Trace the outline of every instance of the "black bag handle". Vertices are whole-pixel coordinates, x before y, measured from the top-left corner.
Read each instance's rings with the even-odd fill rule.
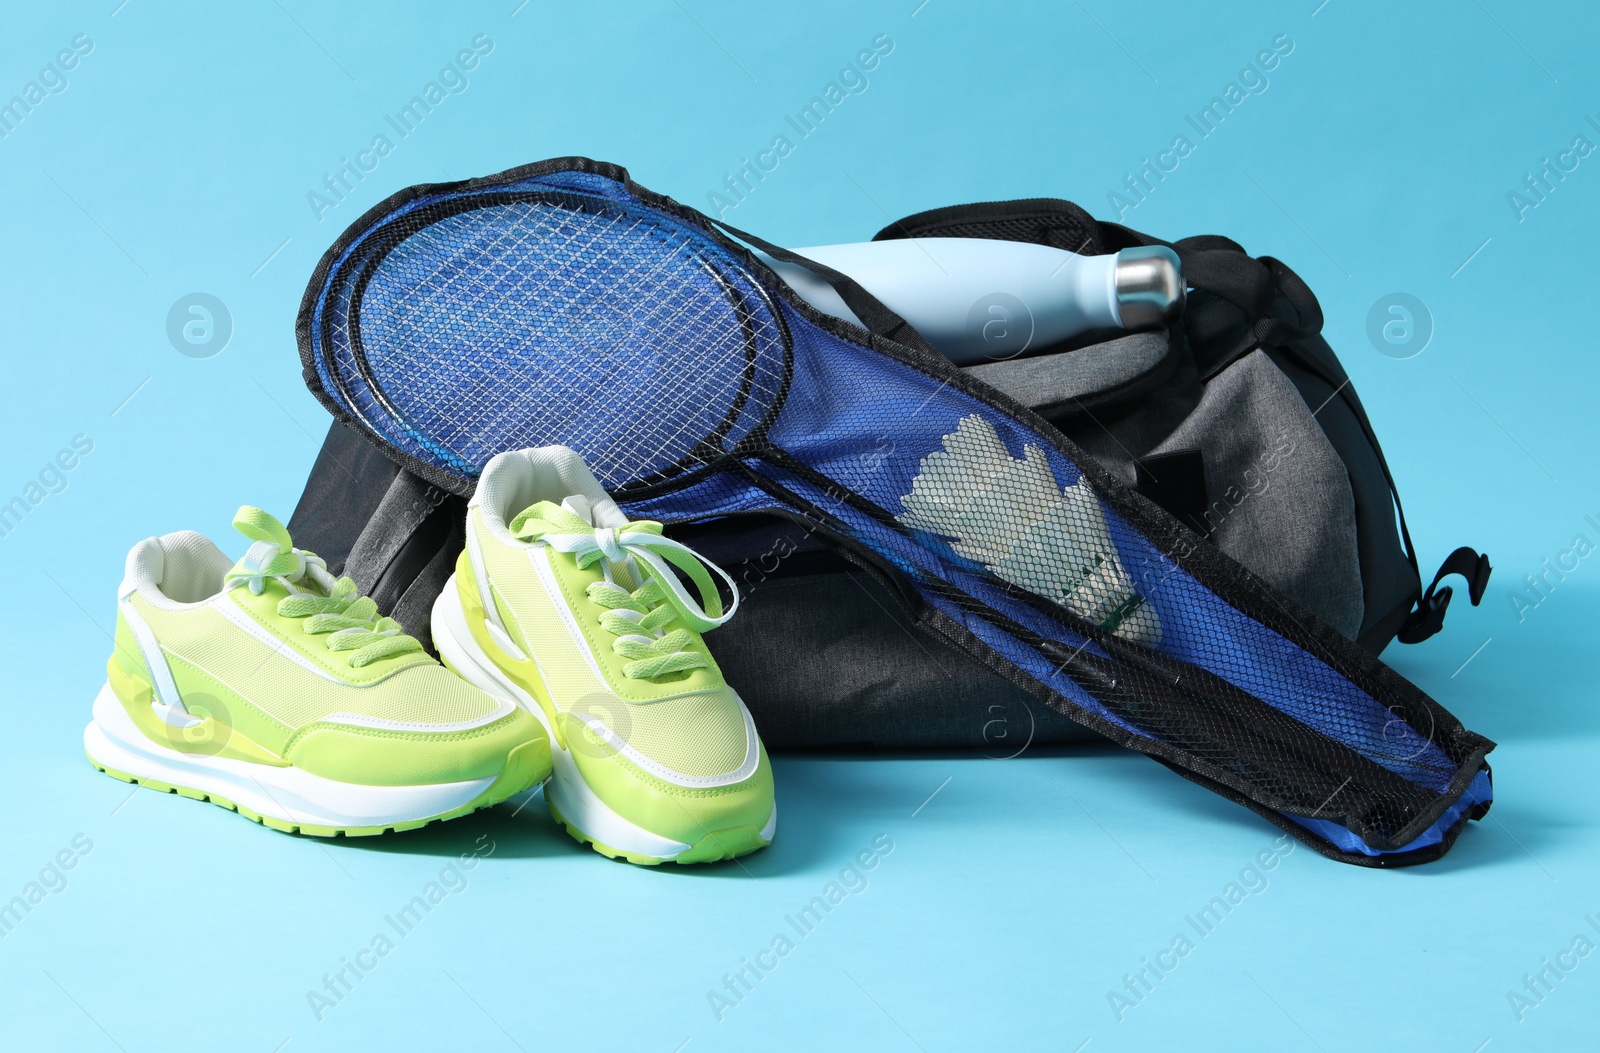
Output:
[[[1176,251],[1182,264],[1185,280],[1193,289],[1214,294],[1239,308],[1246,315],[1258,343],[1279,347],[1320,334],[1325,319],[1316,295],[1298,274],[1276,257],[1251,257],[1242,246],[1228,238],[1216,235],[1199,235],[1168,242],[1114,223],[1101,223],[1101,230],[1111,235],[1105,239],[1108,246],[1119,242],[1128,245],[1163,245]],[[1276,315],[1273,308],[1279,296],[1288,303],[1296,316],[1292,322]]]

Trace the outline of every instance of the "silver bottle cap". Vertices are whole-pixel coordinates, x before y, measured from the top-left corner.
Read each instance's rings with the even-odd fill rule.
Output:
[[[1164,246],[1141,246],[1122,250],[1118,253],[1114,273],[1115,292],[1124,329],[1131,331],[1150,329],[1170,325],[1181,316],[1186,290],[1179,258],[1173,250]]]

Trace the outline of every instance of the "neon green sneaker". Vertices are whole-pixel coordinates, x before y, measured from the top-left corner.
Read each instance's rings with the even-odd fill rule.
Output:
[[[83,739],[90,763],[118,779],[219,804],[275,829],[320,836],[377,834],[455,817],[498,803],[543,781],[551,771],[548,738],[530,715],[461,681],[431,658],[349,580],[331,576],[321,558],[293,547],[285,527],[260,509],[244,506],[233,523],[254,544],[236,565],[202,534],[186,531],[144,540],[131,549],[119,593],[115,649]]]
[[[609,856],[644,864],[705,862],[744,855],[770,843],[777,827],[771,767],[748,710],[725,681],[699,634],[728,620],[701,556],[662,535],[657,523],[628,521],[573,450],[556,446],[500,454],[487,464],[468,509],[465,549],[432,612],[433,639],[445,663],[478,687],[521,704],[543,722],[552,742],[553,774],[545,795],[552,814],[573,836]],[[695,585],[700,601],[691,596],[673,568]],[[737,588],[725,572],[711,566],[728,583],[737,606]]]

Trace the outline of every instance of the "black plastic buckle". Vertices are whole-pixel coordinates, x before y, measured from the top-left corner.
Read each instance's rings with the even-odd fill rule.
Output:
[[[1452,586],[1440,586],[1440,580],[1451,575],[1460,575],[1468,581],[1470,603],[1475,606],[1479,605],[1485,592],[1493,569],[1487,556],[1463,545],[1451,553],[1440,567],[1433,580],[1399,630],[1396,637],[1401,643],[1412,644],[1428,639],[1440,630],[1453,593]]]

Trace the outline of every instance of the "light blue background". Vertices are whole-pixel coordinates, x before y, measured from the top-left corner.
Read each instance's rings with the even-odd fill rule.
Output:
[[[0,37],[0,101],[19,91],[78,32],[95,43],[69,82],[0,142],[0,500],[9,500],[79,432],[95,449],[0,545],[7,727],[0,744],[0,900],[14,895],[79,832],[94,845],[55,893],[0,942],[4,1045],[32,1050],[655,1049],[1016,1049],[1537,1050],[1594,1047],[1600,956],[1588,957],[1519,1022],[1506,996],[1600,915],[1594,655],[1600,557],[1585,560],[1520,620],[1509,597],[1581,533],[1597,543],[1595,236],[1600,215],[1600,156],[1589,157],[1521,220],[1506,198],[1543,159],[1569,147],[1600,107],[1600,20],[1592,4],[1346,0],[1236,3],[926,4],[500,3],[442,11],[276,2],[219,5],[8,4]],[[1466,542],[1492,553],[1498,571],[1481,609],[1458,602],[1441,637],[1388,655],[1398,669],[1492,739],[1499,801],[1441,863],[1393,874],[1338,866],[1300,847],[1120,1023],[1106,997],[1276,838],[1269,825],[1140,757],[1104,749],[1029,752],[1010,762],[971,756],[779,757],[780,839],[741,865],[659,872],[609,863],[551,829],[541,801],[375,842],[325,843],[271,833],[220,809],[131,789],[90,771],[78,740],[101,674],[124,551],[139,537],[191,526],[223,539],[239,502],[291,510],[327,421],[302,385],[291,324],[312,266],[345,225],[393,190],[575,152],[626,164],[645,185],[697,206],[880,32],[896,46],[870,78],[726,218],[781,244],[858,240],[901,214],[964,200],[1068,196],[1107,218],[1110,193],[1280,34],[1296,47],[1253,95],[1124,219],[1163,237],[1220,232],[1287,261],[1311,284],[1393,464],[1425,563]],[[450,97],[321,222],[305,198],[479,32],[495,42],[464,92]],[[320,1024],[305,997],[448,862],[487,835],[495,852]],[[895,848],[852,895],[719,1023],[706,996],[881,833]],[[165,334],[169,306],[196,290],[220,297],[234,320],[231,344],[209,360],[180,356]],[[1368,308],[1394,291],[1419,296],[1433,316],[1432,342],[1412,359],[1380,355],[1365,333]]]

